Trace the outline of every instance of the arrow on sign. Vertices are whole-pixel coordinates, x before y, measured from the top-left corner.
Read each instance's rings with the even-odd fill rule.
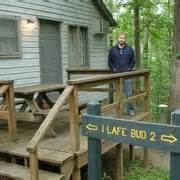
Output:
[[[98,129],[98,127],[97,126],[92,124],[89,124],[85,127],[90,131],[97,131]]]
[[[161,135],[161,141],[163,141],[168,142],[172,144],[176,142],[177,140],[176,136],[175,138],[171,133],[171,135],[167,136],[169,135]]]

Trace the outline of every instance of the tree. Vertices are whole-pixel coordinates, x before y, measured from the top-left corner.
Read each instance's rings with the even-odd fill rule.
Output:
[[[174,43],[173,56],[172,71],[172,78],[171,85],[172,83],[171,90],[171,109],[172,111],[180,107],[180,24],[178,20],[180,16],[180,2],[179,0],[175,0],[175,7],[174,24]]]
[[[136,67],[139,68],[140,68],[141,51],[140,48],[140,30],[139,15],[139,9],[140,7],[139,0],[135,0],[133,1],[134,7],[134,41],[135,47],[136,63]]]
[[[170,82],[170,67],[172,60],[172,34],[173,14],[174,0],[167,0],[163,1],[155,0],[148,1],[140,0],[127,0],[129,1],[121,0],[107,0],[105,1],[113,3],[111,6],[115,13],[114,13],[118,26],[113,29],[113,33],[114,45],[117,41],[117,34],[122,31],[127,33],[128,37],[128,44],[134,47],[137,55],[137,60],[139,60],[140,67],[149,69],[151,73],[151,110],[153,113],[153,117],[156,121],[158,117],[158,104],[168,104],[169,100]],[[138,57],[138,52],[139,52],[141,46],[142,47]],[[134,36],[137,35],[137,37]]]

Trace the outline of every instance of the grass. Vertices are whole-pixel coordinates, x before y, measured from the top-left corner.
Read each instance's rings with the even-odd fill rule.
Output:
[[[135,161],[131,164],[131,166],[129,172],[126,172],[125,175],[125,180],[169,180],[169,174],[168,170],[150,165],[148,168],[144,168],[143,165],[142,161],[137,160]]]

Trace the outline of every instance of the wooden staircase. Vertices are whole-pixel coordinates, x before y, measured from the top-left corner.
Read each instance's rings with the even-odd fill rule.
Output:
[[[59,180],[64,179],[62,180],[70,179],[74,166],[74,155],[71,153],[50,150],[39,148],[38,154],[39,174],[39,180]],[[2,178],[1,177],[5,177],[17,179],[30,180],[29,155],[28,152],[23,150],[21,147],[19,148],[16,147],[15,149],[9,150],[8,145],[0,150],[0,179]]]
[[[31,179],[30,174],[30,169],[21,165],[16,164],[12,163],[4,162],[5,161],[0,161],[0,175],[6,178],[9,178],[15,180],[29,180]],[[60,174],[49,172],[41,170],[39,172],[39,180],[63,180],[64,178],[64,176]]]

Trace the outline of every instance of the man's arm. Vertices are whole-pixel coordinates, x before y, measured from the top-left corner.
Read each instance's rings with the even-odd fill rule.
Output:
[[[135,59],[134,51],[131,47],[131,49],[130,62],[129,67],[130,72],[134,67],[136,62]]]

